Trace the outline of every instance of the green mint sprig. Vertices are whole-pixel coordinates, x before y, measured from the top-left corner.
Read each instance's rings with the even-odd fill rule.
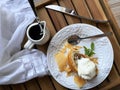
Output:
[[[92,41],[91,46],[92,47],[88,48],[84,46],[83,46],[85,51],[85,55],[88,55],[90,57],[96,53],[94,52],[95,46],[93,42]]]

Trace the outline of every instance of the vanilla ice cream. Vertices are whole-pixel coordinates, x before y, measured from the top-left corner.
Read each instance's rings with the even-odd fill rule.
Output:
[[[96,74],[96,64],[93,62],[88,58],[82,58],[78,60],[78,75],[84,79],[89,80],[93,78]]]

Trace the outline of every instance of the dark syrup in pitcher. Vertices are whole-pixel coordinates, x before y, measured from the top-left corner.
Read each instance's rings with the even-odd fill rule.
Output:
[[[30,37],[34,40],[38,40],[42,38],[43,36],[43,31],[42,33],[39,25],[34,25],[36,26],[32,26],[29,31],[29,33]]]

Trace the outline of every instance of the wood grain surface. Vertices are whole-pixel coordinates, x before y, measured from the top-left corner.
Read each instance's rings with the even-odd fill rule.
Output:
[[[114,63],[111,71],[109,75],[102,83],[95,87],[89,90],[114,90],[112,88],[120,84],[120,46],[120,42],[119,37],[120,39],[120,33],[119,29],[117,25],[112,25],[116,23],[116,21],[113,15],[112,11],[110,11],[108,1],[106,0],[46,0],[42,0],[42,2],[36,3],[37,13],[40,19],[41,20],[45,20],[47,23],[47,27],[51,34],[51,38],[61,29],[66,26],[71,24],[80,23],[85,23],[90,24],[97,27],[103,31],[103,32],[107,32],[109,31],[113,32],[113,35],[108,37],[110,40],[112,44],[114,52]],[[39,77],[35,78],[31,80],[21,84],[11,85],[2,85],[0,86],[0,90],[69,90],[69,89],[62,86],[57,82],[55,80],[53,77],[48,75],[49,76]],[[96,23],[88,20],[79,19],[71,16],[66,15],[62,13],[53,11],[45,8],[44,6],[50,4],[54,4],[64,6],[73,9],[77,12],[77,14],[90,18],[92,18],[100,20],[109,20],[109,23],[103,24]],[[46,54],[50,39],[45,45],[37,45],[37,48],[42,51]],[[26,36],[24,42],[26,42],[27,38]],[[109,64],[109,61],[108,62]]]

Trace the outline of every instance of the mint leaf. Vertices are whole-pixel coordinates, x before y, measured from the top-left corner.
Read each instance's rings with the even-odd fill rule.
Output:
[[[85,54],[86,55],[90,54],[89,53],[89,49],[88,51],[87,47],[84,46]]]
[[[91,51],[88,56],[91,56],[95,54],[95,52]]]
[[[95,46],[93,42],[92,41],[91,46],[92,47],[88,48],[84,46],[82,47],[84,47],[85,55],[89,56],[89,57],[95,54],[94,49]]]
[[[91,49],[94,50],[94,43],[92,41],[91,45]]]

